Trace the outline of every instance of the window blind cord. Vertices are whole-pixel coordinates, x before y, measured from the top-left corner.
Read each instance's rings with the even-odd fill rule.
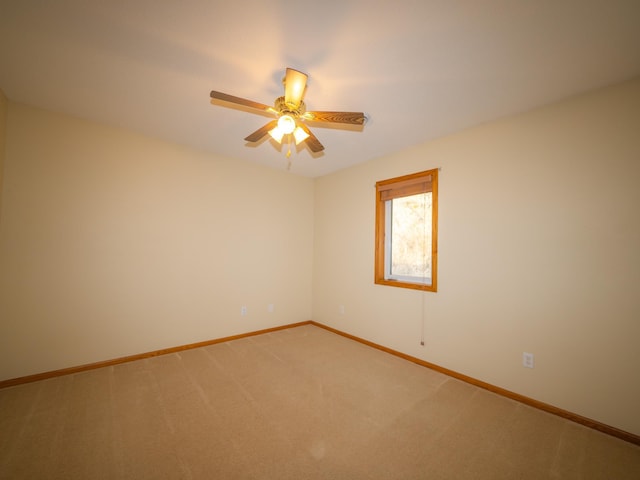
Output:
[[[426,315],[425,311],[427,291],[422,291],[421,312],[421,330],[420,345],[423,346],[425,345],[425,333]],[[423,265],[427,266],[426,265],[427,251],[427,221],[426,223],[427,208],[426,195],[425,200],[423,204],[424,209],[423,214],[424,221],[423,224]],[[423,269],[423,284],[426,283],[426,269]],[[442,171],[442,167],[437,167],[438,172]],[[433,271],[432,273],[432,279],[433,277]]]

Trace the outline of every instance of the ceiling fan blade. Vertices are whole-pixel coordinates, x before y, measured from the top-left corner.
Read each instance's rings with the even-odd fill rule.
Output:
[[[303,129],[309,136],[305,141],[311,150],[312,152],[316,153],[324,150],[324,147],[310,130],[304,123],[298,122],[299,127]]]
[[[366,118],[363,112],[346,112],[324,111],[308,111],[303,115],[306,120],[312,121],[336,123],[360,125],[364,125]]]
[[[210,96],[214,99],[232,103],[241,105],[260,110],[269,111],[274,111],[273,107],[268,106],[264,104],[245,99],[220,92],[215,91],[211,91]]]
[[[299,71],[289,68],[286,69],[285,84],[285,103],[296,108],[300,106],[306,87],[307,75]]]
[[[277,120],[273,120],[246,137],[245,136],[245,140],[249,142],[257,142],[266,135],[267,135],[269,131],[273,129],[277,124]]]

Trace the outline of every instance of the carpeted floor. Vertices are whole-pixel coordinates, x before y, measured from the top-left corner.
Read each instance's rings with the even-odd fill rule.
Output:
[[[640,447],[537,410],[313,326],[309,325],[0,390],[0,479],[386,479],[640,479]]]

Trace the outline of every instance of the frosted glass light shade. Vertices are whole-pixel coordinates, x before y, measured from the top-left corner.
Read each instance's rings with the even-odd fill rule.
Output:
[[[268,132],[271,137],[276,141],[279,143],[281,143],[284,133],[280,127],[278,126],[277,126]]]
[[[283,115],[278,119],[277,128],[281,129],[284,134],[288,134],[292,133],[295,129],[296,125],[295,121],[293,117],[289,115]]]
[[[295,141],[296,145],[297,145],[308,138],[310,136],[300,127],[296,127],[294,131],[293,130],[293,134]]]

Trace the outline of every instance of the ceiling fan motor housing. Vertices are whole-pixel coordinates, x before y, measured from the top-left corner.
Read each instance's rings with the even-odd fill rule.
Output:
[[[300,101],[298,106],[285,102],[285,97],[281,96],[276,99],[274,106],[277,111],[279,115],[283,115],[287,114],[297,118],[303,115],[306,111],[306,107],[303,101]]]

